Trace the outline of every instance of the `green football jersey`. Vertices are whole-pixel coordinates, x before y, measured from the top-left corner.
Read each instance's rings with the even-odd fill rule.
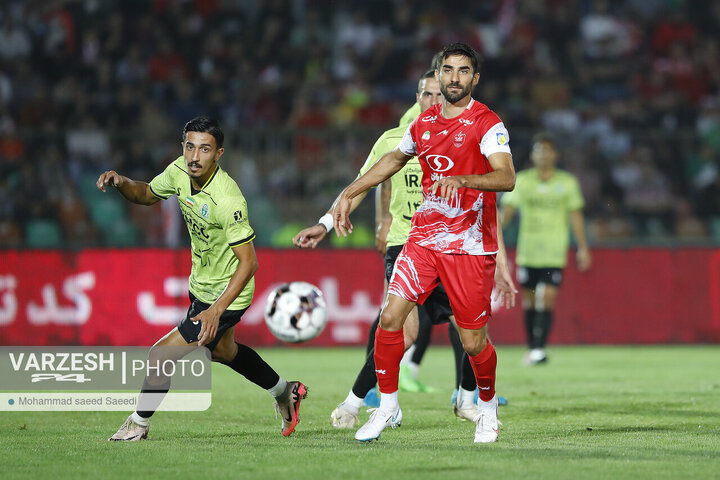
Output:
[[[164,200],[175,194],[191,237],[192,268],[189,280],[189,288],[191,293],[202,302],[212,304],[221,294],[227,286],[238,265],[238,260],[231,248],[253,241],[255,234],[248,221],[247,203],[236,182],[218,165],[211,177],[200,191],[193,190],[182,155],[150,182],[150,189],[155,196]],[[249,306],[253,298],[255,283],[252,277],[243,290],[227,309],[232,310],[240,310]]]
[[[406,127],[421,113],[421,109],[420,104],[416,102],[411,106],[401,118],[399,122],[399,127]]]
[[[516,264],[527,267],[538,268],[542,267],[561,268],[566,265],[567,251],[569,244],[569,213],[583,208],[584,202],[576,177],[566,171],[556,170],[552,177],[546,182],[541,181],[538,172],[534,167],[517,173],[515,189],[502,195],[500,204],[512,206],[519,211],[520,219]]]
[[[387,237],[387,246],[403,245],[406,241],[411,227],[412,216],[423,201],[423,194],[421,181],[422,177],[422,171],[417,157],[413,157],[401,170],[391,177],[391,197],[389,210],[392,217],[392,222]],[[382,155],[394,149],[402,138],[407,128],[406,126],[400,126],[384,132],[375,143],[365,163],[361,169],[360,175],[364,174]]]

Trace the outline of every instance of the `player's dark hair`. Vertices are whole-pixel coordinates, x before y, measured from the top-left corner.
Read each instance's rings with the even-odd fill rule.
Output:
[[[533,144],[538,143],[549,143],[554,149],[555,145],[555,138],[552,133],[547,131],[542,131],[544,132],[539,132],[534,135],[532,140]]]
[[[430,69],[433,70],[437,70],[439,71],[442,64],[443,56],[442,57],[443,53],[444,52],[440,51],[433,56],[431,63]]]
[[[464,43],[453,43],[444,47],[441,52],[441,61],[438,65],[438,71],[442,65],[440,64],[450,56],[459,55],[467,57],[470,61],[473,68],[473,73],[479,73],[480,58],[476,51],[470,46]]]
[[[199,116],[187,122],[184,127],[183,132],[183,140],[185,139],[188,132],[210,133],[216,140],[217,148],[221,148],[224,140],[224,134],[219,123],[216,119],[206,116]]]

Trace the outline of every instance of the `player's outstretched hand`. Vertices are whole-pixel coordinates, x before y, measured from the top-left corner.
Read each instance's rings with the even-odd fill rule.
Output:
[[[333,212],[334,228],[338,237],[341,235],[346,238],[351,232],[352,234],[353,227],[350,221],[349,216],[352,200],[346,197],[343,191],[333,207]]]
[[[106,186],[120,187],[123,182],[123,177],[116,172],[112,170],[102,173],[96,183],[98,189],[104,192],[106,191]]]
[[[293,243],[296,247],[303,248],[315,248],[318,243],[326,236],[327,232],[324,225],[318,224],[311,227],[306,228],[300,231],[293,239]]]
[[[219,323],[219,319],[220,315],[215,313],[210,307],[189,320],[196,322],[201,322],[201,328],[198,337],[198,346],[205,346],[211,342],[216,336]]]
[[[444,198],[450,199],[456,196],[459,188],[463,188],[465,186],[465,182],[463,178],[459,176],[453,177],[445,177],[438,180],[433,183],[430,188],[430,192]]]
[[[497,265],[495,276],[495,287],[493,295],[493,300],[498,301],[508,309],[514,307],[516,302],[516,295],[518,292],[514,284],[508,268]]]

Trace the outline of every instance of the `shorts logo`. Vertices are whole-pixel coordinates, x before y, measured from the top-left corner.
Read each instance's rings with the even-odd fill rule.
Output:
[[[431,132],[427,131],[421,136],[422,140],[426,141],[430,139],[430,133]]]
[[[507,138],[505,134],[503,133],[496,133],[497,144],[502,146],[503,145],[507,144]]]
[[[466,136],[463,132],[456,134],[453,141],[453,145],[458,148],[463,145]]]
[[[203,204],[199,211],[199,212],[202,217],[207,218],[209,217],[209,208],[207,204]]]
[[[454,163],[449,157],[441,155],[430,155],[425,158],[428,164],[434,171],[439,172],[443,172],[447,171],[453,167]]]
[[[434,122],[437,118],[437,116],[426,116],[422,118],[421,121],[426,122]]]

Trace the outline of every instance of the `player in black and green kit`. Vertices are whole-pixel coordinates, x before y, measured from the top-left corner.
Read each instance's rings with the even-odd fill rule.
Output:
[[[252,241],[255,235],[248,221],[247,204],[237,184],[219,165],[218,161],[224,152],[223,145],[224,135],[217,121],[208,117],[198,117],[185,124],[182,137],[182,155],[149,183],[132,180],[113,171],[105,171],[97,180],[97,187],[104,192],[107,186],[115,187],[121,195],[133,203],[149,205],[176,195],[191,238],[192,266],[189,282],[190,308],[181,323],[156,343],[154,347],[206,346],[212,353],[212,360],[227,365],[273,395],[276,400],[276,409],[282,416],[282,435],[290,436],[299,420],[300,400],[306,396],[306,387],[300,382],[283,380],[251,347],[234,342],[234,328],[251,303],[254,291],[254,273],[259,268]],[[170,386],[168,380],[146,378],[138,403],[142,408],[130,415],[124,424],[110,440],[136,441],[147,437],[150,418]],[[147,401],[156,397],[160,394],[160,400]],[[155,352],[165,351],[159,347]]]
[[[586,238],[582,210],[584,203],[578,182],[572,174],[556,168],[558,154],[553,137],[547,133],[541,133],[534,136],[531,157],[534,167],[517,173],[515,190],[506,193],[501,197],[503,225],[507,225],[517,209],[520,213],[520,222],[516,261],[517,267],[517,280],[522,285],[523,305],[529,350],[525,358],[526,364],[532,365],[547,362],[545,347],[552,323],[552,317],[556,298],[566,260],[569,243],[569,226],[577,243],[577,265],[580,272],[590,268],[591,258]]]

